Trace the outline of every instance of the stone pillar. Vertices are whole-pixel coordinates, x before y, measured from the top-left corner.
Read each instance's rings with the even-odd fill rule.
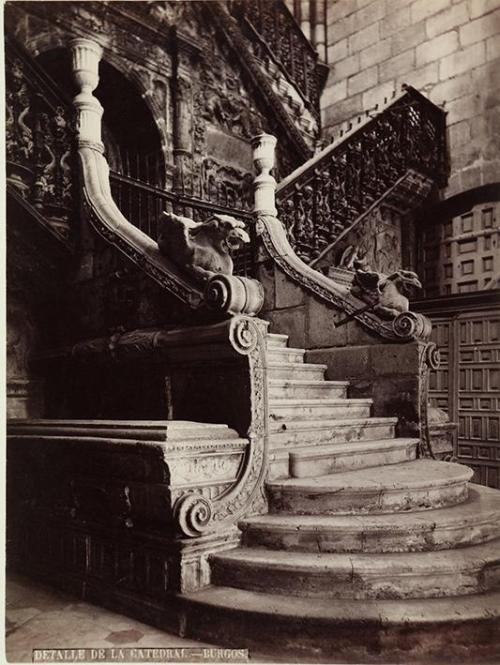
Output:
[[[254,213],[276,216],[277,212],[275,201],[276,181],[270,172],[274,166],[275,160],[275,148],[277,140],[274,136],[267,134],[260,134],[252,139],[253,155],[254,164],[257,174],[254,180]]]
[[[200,49],[198,45],[192,42],[190,37],[175,30],[175,48],[174,69],[172,90],[174,111],[173,118],[173,135],[174,179],[174,191],[180,194],[190,195],[194,194],[193,189],[193,89],[192,79],[193,62],[200,57]]]
[[[88,146],[103,152],[104,148],[101,137],[101,122],[103,111],[102,105],[93,93],[99,82],[98,68],[102,53],[102,46],[89,39],[79,38],[71,41],[72,67],[75,80],[80,91],[76,96],[73,101],[78,113],[78,138],[79,146]]]
[[[192,118],[192,89],[191,82],[187,79],[178,75],[174,82],[174,108],[173,139],[174,145],[173,152],[175,168],[174,183],[174,190],[182,194],[186,193],[186,176],[189,171],[192,152],[191,140]]]

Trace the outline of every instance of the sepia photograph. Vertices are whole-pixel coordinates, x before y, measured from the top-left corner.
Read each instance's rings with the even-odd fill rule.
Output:
[[[246,663],[444,665],[500,664],[500,0],[4,0],[6,417],[4,603],[5,663]]]

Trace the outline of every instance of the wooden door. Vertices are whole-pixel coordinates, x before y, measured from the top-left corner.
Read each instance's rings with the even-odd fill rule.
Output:
[[[433,339],[440,348],[442,361],[439,369],[432,374],[430,387],[431,403],[445,410],[451,420],[458,423],[458,430],[454,446],[455,454],[459,461],[474,469],[474,482],[500,489],[500,300],[497,292],[479,292],[464,299],[459,296],[443,299],[439,308],[438,298],[432,302],[422,303],[419,309],[427,314],[433,320]]]

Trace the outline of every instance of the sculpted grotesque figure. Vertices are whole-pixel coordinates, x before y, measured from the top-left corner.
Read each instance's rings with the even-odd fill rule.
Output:
[[[367,270],[365,266],[354,260],[355,275],[351,292],[369,303],[373,303],[373,310],[379,313],[382,317],[390,319],[395,317],[400,313],[409,311],[409,296],[414,288],[422,288],[422,285],[415,272],[401,269],[389,275]]]
[[[196,222],[192,219],[167,212],[163,212],[158,239],[158,245],[161,252],[179,267],[189,272],[199,280],[205,282],[215,275],[220,274],[231,275],[233,271],[233,261],[229,252],[238,250],[241,246],[251,241],[242,222],[228,215],[215,214],[204,222]]]

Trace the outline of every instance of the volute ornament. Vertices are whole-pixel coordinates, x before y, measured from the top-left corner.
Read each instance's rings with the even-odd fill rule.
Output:
[[[392,327],[395,334],[398,337],[406,340],[411,339],[420,339],[424,340],[429,338],[432,331],[432,324],[430,320],[422,314],[408,311],[399,314],[392,323]],[[432,356],[434,359],[434,354]]]
[[[212,520],[213,514],[212,504],[209,500],[197,493],[193,492],[189,492],[179,497],[174,506],[174,514],[177,525],[182,534],[192,538],[200,536],[203,532],[207,530]]]

